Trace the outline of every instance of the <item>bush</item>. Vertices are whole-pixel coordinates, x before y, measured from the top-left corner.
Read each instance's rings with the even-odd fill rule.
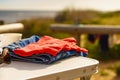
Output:
[[[55,32],[51,31],[50,26],[53,22],[54,23],[53,19],[49,18],[43,18],[45,19],[37,18],[39,19],[35,19],[23,20],[19,21],[19,22],[24,24],[25,27],[22,33],[23,33],[23,38],[26,38],[31,36],[34,35],[42,36],[47,35],[52,36],[58,38],[64,38],[69,36],[71,35],[67,33],[63,33]]]
[[[100,70],[100,75],[103,76],[108,76],[110,74],[104,70],[102,70],[101,72]]]
[[[120,73],[120,61],[119,61],[113,65],[111,69],[113,69],[119,77]]]
[[[110,52],[110,57],[113,59],[120,59],[120,44],[116,44],[111,48],[110,49],[109,54]]]

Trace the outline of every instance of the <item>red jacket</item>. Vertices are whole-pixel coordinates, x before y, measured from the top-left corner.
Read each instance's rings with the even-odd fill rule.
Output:
[[[87,50],[83,48],[80,48],[80,47],[76,45],[76,40],[75,39],[71,37],[72,38],[58,39],[48,36],[43,36],[38,42],[34,43],[32,43],[24,47],[19,49],[15,49],[14,52],[16,54],[20,56],[24,56],[24,57],[28,56],[32,56],[34,54],[38,54],[45,53],[50,54],[54,56],[55,56],[62,50],[66,51],[71,50],[76,50],[78,52],[82,51],[87,52]]]

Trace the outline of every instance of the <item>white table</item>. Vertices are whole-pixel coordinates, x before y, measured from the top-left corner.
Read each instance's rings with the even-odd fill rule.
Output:
[[[74,57],[69,58],[62,60],[56,62],[56,63],[48,65],[43,64],[39,64],[23,62],[16,61],[12,61],[12,63],[7,65],[1,65],[0,68],[0,80],[24,80],[28,79],[33,80],[72,80],[76,78],[82,78],[79,80],[90,80],[91,75],[92,75],[98,71],[98,66],[99,62],[98,61],[94,59],[76,56]]]

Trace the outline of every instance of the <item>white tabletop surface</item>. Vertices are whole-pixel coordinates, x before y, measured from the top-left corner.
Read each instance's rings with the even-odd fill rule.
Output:
[[[26,62],[12,61],[12,63],[7,65],[8,64],[4,64],[0,65],[0,80],[23,80],[36,77],[40,77],[43,76],[57,73],[66,71],[75,69],[89,66],[96,65],[99,63],[97,60],[89,58],[81,57],[76,56],[74,57],[58,61],[54,63],[49,65],[41,64],[30,63]]]

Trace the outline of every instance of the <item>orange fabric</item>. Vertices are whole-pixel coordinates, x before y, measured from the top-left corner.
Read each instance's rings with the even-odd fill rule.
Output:
[[[25,47],[19,49],[15,49],[14,52],[14,53],[18,55],[26,57],[24,56],[32,56],[33,54],[37,54],[46,53],[50,54],[54,56],[56,56],[59,52],[63,50],[66,51],[70,50],[74,50],[78,52],[82,51],[87,52],[87,50],[79,47],[79,46],[76,45],[76,40],[75,39],[71,37],[72,38],[58,39],[48,36],[43,36],[38,42],[34,43],[32,43],[28,45]]]

